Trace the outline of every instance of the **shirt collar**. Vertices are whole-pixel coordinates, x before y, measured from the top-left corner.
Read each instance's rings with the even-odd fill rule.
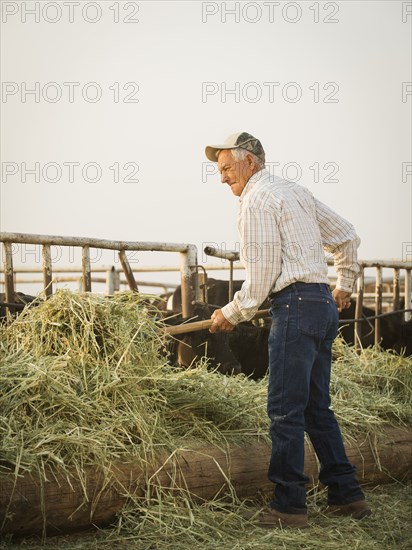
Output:
[[[239,198],[240,203],[245,198],[246,194],[250,192],[256,184],[265,179],[269,176],[269,172],[266,168],[262,168],[262,169],[255,173],[250,177]]]

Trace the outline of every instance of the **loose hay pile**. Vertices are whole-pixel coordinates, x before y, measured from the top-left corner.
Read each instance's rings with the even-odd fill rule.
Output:
[[[47,469],[82,479],[86,465],[97,465],[109,468],[111,464],[134,457],[147,469],[161,449],[173,450],[201,442],[223,446],[228,442],[267,438],[266,397],[267,381],[254,382],[241,377],[230,377],[208,372],[204,362],[185,372],[168,365],[163,352],[165,340],[159,333],[153,313],[142,298],[127,292],[110,298],[60,291],[44,304],[27,308],[17,319],[0,328],[0,474],[14,472],[16,476],[29,471],[43,474]],[[269,548],[274,539],[260,532],[261,544],[253,547],[256,531],[240,519],[236,495],[201,506],[193,504],[187,492],[177,492],[172,496],[157,489],[148,499],[136,499],[131,509],[120,516],[117,534],[110,532],[112,548],[117,540],[129,540],[132,548],[190,548],[197,541],[205,548],[213,548],[212,540],[219,541],[219,548]],[[337,342],[332,384],[333,406],[346,436],[379,431],[384,424],[408,425],[412,417],[412,360],[372,350],[364,350],[360,357],[341,342]],[[312,548],[306,536],[293,546],[291,541],[297,534],[282,535],[278,548]],[[329,541],[328,548],[339,548],[343,541],[337,532],[335,542]],[[241,529],[245,538],[240,546],[233,545]],[[362,541],[361,548],[379,548],[373,545]]]
[[[204,363],[189,371],[178,370],[168,365],[163,354],[164,338],[159,333],[155,318],[144,304],[144,298],[127,293],[110,298],[61,291],[40,306],[27,309],[13,322],[0,329],[1,393],[1,458],[21,470],[42,469],[45,463],[67,469],[88,464],[107,464],[125,455],[148,456],[162,446],[172,449],[191,438],[206,441],[216,441],[233,431],[239,434],[260,434],[266,431],[264,415],[264,384],[252,384],[244,379],[210,375]]]
[[[403,357],[387,351],[380,351],[372,347],[364,349],[361,354],[357,355],[352,347],[346,345],[342,339],[337,339],[334,344],[336,359],[333,365],[331,381],[331,394],[334,411],[346,433],[352,435],[379,428],[384,422],[396,425],[410,425],[412,418],[412,357]]]

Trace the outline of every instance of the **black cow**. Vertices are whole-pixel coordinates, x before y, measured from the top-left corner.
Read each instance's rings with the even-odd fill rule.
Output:
[[[209,358],[209,366],[211,370],[219,369],[217,370],[224,374],[239,374],[241,371],[241,365],[232,351],[229,345],[229,334],[225,333],[221,333],[211,334],[207,329],[203,330],[174,336],[169,343],[168,350],[170,355],[169,359],[171,362],[180,366],[188,367],[192,366],[194,362],[204,357]],[[179,325],[186,321],[193,321],[206,320],[210,319],[213,309],[205,305],[195,306],[195,315],[188,320],[179,315],[164,319],[164,323],[172,325]]]
[[[161,311],[167,311],[167,305],[169,298],[173,295],[174,291],[169,291],[169,292],[161,294],[155,299],[152,301],[152,305],[156,308]]]
[[[257,380],[264,377],[268,369],[268,340],[270,329],[268,326],[255,326],[250,323],[243,323],[236,326],[236,330],[230,333],[229,343],[231,348],[241,365],[241,372],[252,379]]]
[[[355,340],[354,337],[354,322],[345,323],[345,320],[350,320],[355,318],[355,313],[356,303],[352,301],[349,308],[344,310],[339,313],[340,326],[339,330],[340,334],[347,344],[354,345]],[[360,335],[362,347],[367,347],[374,344],[374,319],[368,320],[364,319],[367,317],[373,317],[376,312],[366,307],[362,307],[362,318],[363,320],[360,324]]]
[[[392,349],[398,352],[404,348],[406,356],[411,354],[412,343],[410,324],[403,322],[401,313],[382,317],[380,323],[380,329],[381,339],[380,344],[383,349]],[[208,279],[208,302],[220,307],[224,306],[228,301],[228,281],[212,279]],[[375,316],[375,311],[363,306],[361,318],[364,320],[360,323],[361,343],[362,347],[367,347],[373,345],[375,336],[374,319],[369,320],[366,318]],[[345,319],[355,319],[355,302],[351,301],[351,307],[339,313],[340,329],[340,333],[346,343],[354,345],[354,322],[345,324]],[[243,281],[237,280],[233,282],[234,293],[241,288]],[[269,304],[267,299],[260,307],[260,309],[269,309]],[[399,307],[403,308],[403,302]]]
[[[400,325],[399,337],[395,342],[393,346],[394,351],[395,351],[399,354],[403,354],[406,356],[412,356],[412,319],[406,322],[402,322]]]
[[[9,309],[7,305],[5,293],[0,293],[0,319],[6,317],[7,313],[7,309],[13,314],[15,315],[22,311],[26,305],[36,300],[36,297],[19,292],[15,292],[14,298],[9,307]]]
[[[209,305],[222,307],[229,302],[229,281],[210,278],[208,278],[206,290],[207,302]],[[176,288],[173,294],[172,308],[176,311],[180,311],[182,306],[181,301],[181,288],[180,286]],[[242,280],[233,280],[233,293],[239,291],[244,281]],[[269,309],[269,302],[266,300],[260,307],[260,309]]]
[[[412,330],[410,322],[405,323],[402,319],[402,313],[395,313],[381,317],[380,322],[380,334],[381,338],[380,345],[383,349],[389,350],[393,350],[400,353],[403,348],[406,356],[412,354]],[[363,306],[360,325],[361,329],[360,343],[362,347],[367,347],[374,344],[375,334],[375,311]],[[340,323],[341,325],[340,332],[346,342],[352,345],[354,344],[354,323],[342,324],[347,319],[354,319],[356,306],[355,302],[351,302],[351,306],[339,314]]]
[[[262,378],[267,371],[268,365],[268,342],[269,327],[265,326],[255,326],[252,322],[238,324],[234,332],[228,333],[217,333],[212,336],[221,337],[213,343],[217,348],[221,348],[218,353],[227,353],[226,345],[229,345],[229,350],[234,356],[238,363],[237,369],[230,368],[233,373],[237,373],[241,372],[251,378],[256,380]],[[208,278],[207,283],[207,296],[209,311],[209,316],[204,318],[209,318],[213,310],[228,303],[229,281],[220,280]],[[181,287],[179,286],[173,294],[172,303],[173,311],[180,311],[182,306],[181,301]],[[243,283],[240,279],[233,281],[233,292],[239,291]],[[267,301],[262,305],[260,309],[267,309],[269,305]],[[207,308],[204,312],[206,316]]]
[[[268,367],[268,339],[270,330],[270,326],[254,326],[249,323],[243,323],[238,325],[230,337],[230,346],[242,366],[242,373],[255,380],[262,378],[266,374]],[[381,347],[406,356],[412,355],[412,320],[403,323],[399,314],[381,317]],[[361,347],[367,347],[374,344],[374,319],[361,322]],[[351,323],[340,327],[340,333],[347,343],[354,344],[354,327]],[[355,305],[353,302],[350,308],[340,313],[339,317],[341,322],[345,319],[354,319],[355,313]],[[362,318],[373,317],[376,313],[368,308],[363,308]]]
[[[230,347],[240,364],[242,372],[254,379],[259,379],[265,375],[268,365],[268,338],[270,327],[270,322],[263,326],[256,326],[251,323],[242,323],[237,326],[234,332],[230,333],[229,340]],[[385,349],[391,349],[399,353],[402,352],[406,355],[412,355],[412,322],[403,324],[401,314],[381,317],[381,347]],[[208,301],[215,307],[221,307],[228,303],[228,281],[222,281],[214,279],[208,279]],[[375,311],[363,306],[361,328],[361,347],[367,347],[374,344],[374,319],[367,320],[366,317],[374,317]],[[345,319],[355,319],[355,302],[352,302],[350,308],[339,313],[340,327],[340,334],[348,344],[354,345],[354,326],[353,322],[345,324]],[[179,286],[173,295],[173,309],[181,309],[181,292]],[[233,281],[234,292],[240,289],[243,281]],[[266,300],[260,309],[267,309],[269,305]]]

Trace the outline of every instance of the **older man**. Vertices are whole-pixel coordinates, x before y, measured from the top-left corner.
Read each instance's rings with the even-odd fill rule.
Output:
[[[239,197],[240,207],[238,225],[241,242],[240,255],[246,271],[246,280],[231,302],[213,313],[211,332],[232,331],[239,322],[250,319],[268,296],[271,306],[272,324],[269,339],[269,378],[267,407],[272,445],[268,476],[275,486],[273,499],[268,507],[252,516],[262,526],[307,527],[306,486],[309,480],[304,474],[304,431],[308,433],[320,462],[319,480],[328,487],[328,513],[335,515],[348,515],[359,519],[372,513],[355,476],[355,469],[347,459],[339,427],[330,405],[329,393],[332,347],[338,326],[338,312],[348,307],[355,279],[358,275],[357,250],[360,241],[352,225],[314,197],[308,189],[270,174],[265,168],[265,153],[260,141],[248,133],[242,132],[229,137],[224,144],[206,146],[207,159],[218,163],[222,183],[229,185],[233,194]],[[337,277],[336,287],[331,295],[324,250],[333,254]]]

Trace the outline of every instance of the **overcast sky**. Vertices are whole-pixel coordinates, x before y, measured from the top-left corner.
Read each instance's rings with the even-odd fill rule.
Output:
[[[265,149],[269,170],[300,183],[354,224],[362,241],[359,254],[362,259],[385,258],[412,259],[411,209],[412,205],[411,122],[412,89],[411,60],[412,3],[399,1],[283,2],[120,1],[2,2],[1,205],[1,231],[83,236],[134,241],[190,242],[202,249],[205,243],[217,243],[230,249],[238,246],[236,223],[238,200],[220,181],[216,168],[204,158],[204,145],[222,142],[231,133],[245,130],[260,138]],[[149,263],[174,263],[176,256],[159,260],[152,256]],[[27,265],[36,258],[30,255],[23,259]]]

